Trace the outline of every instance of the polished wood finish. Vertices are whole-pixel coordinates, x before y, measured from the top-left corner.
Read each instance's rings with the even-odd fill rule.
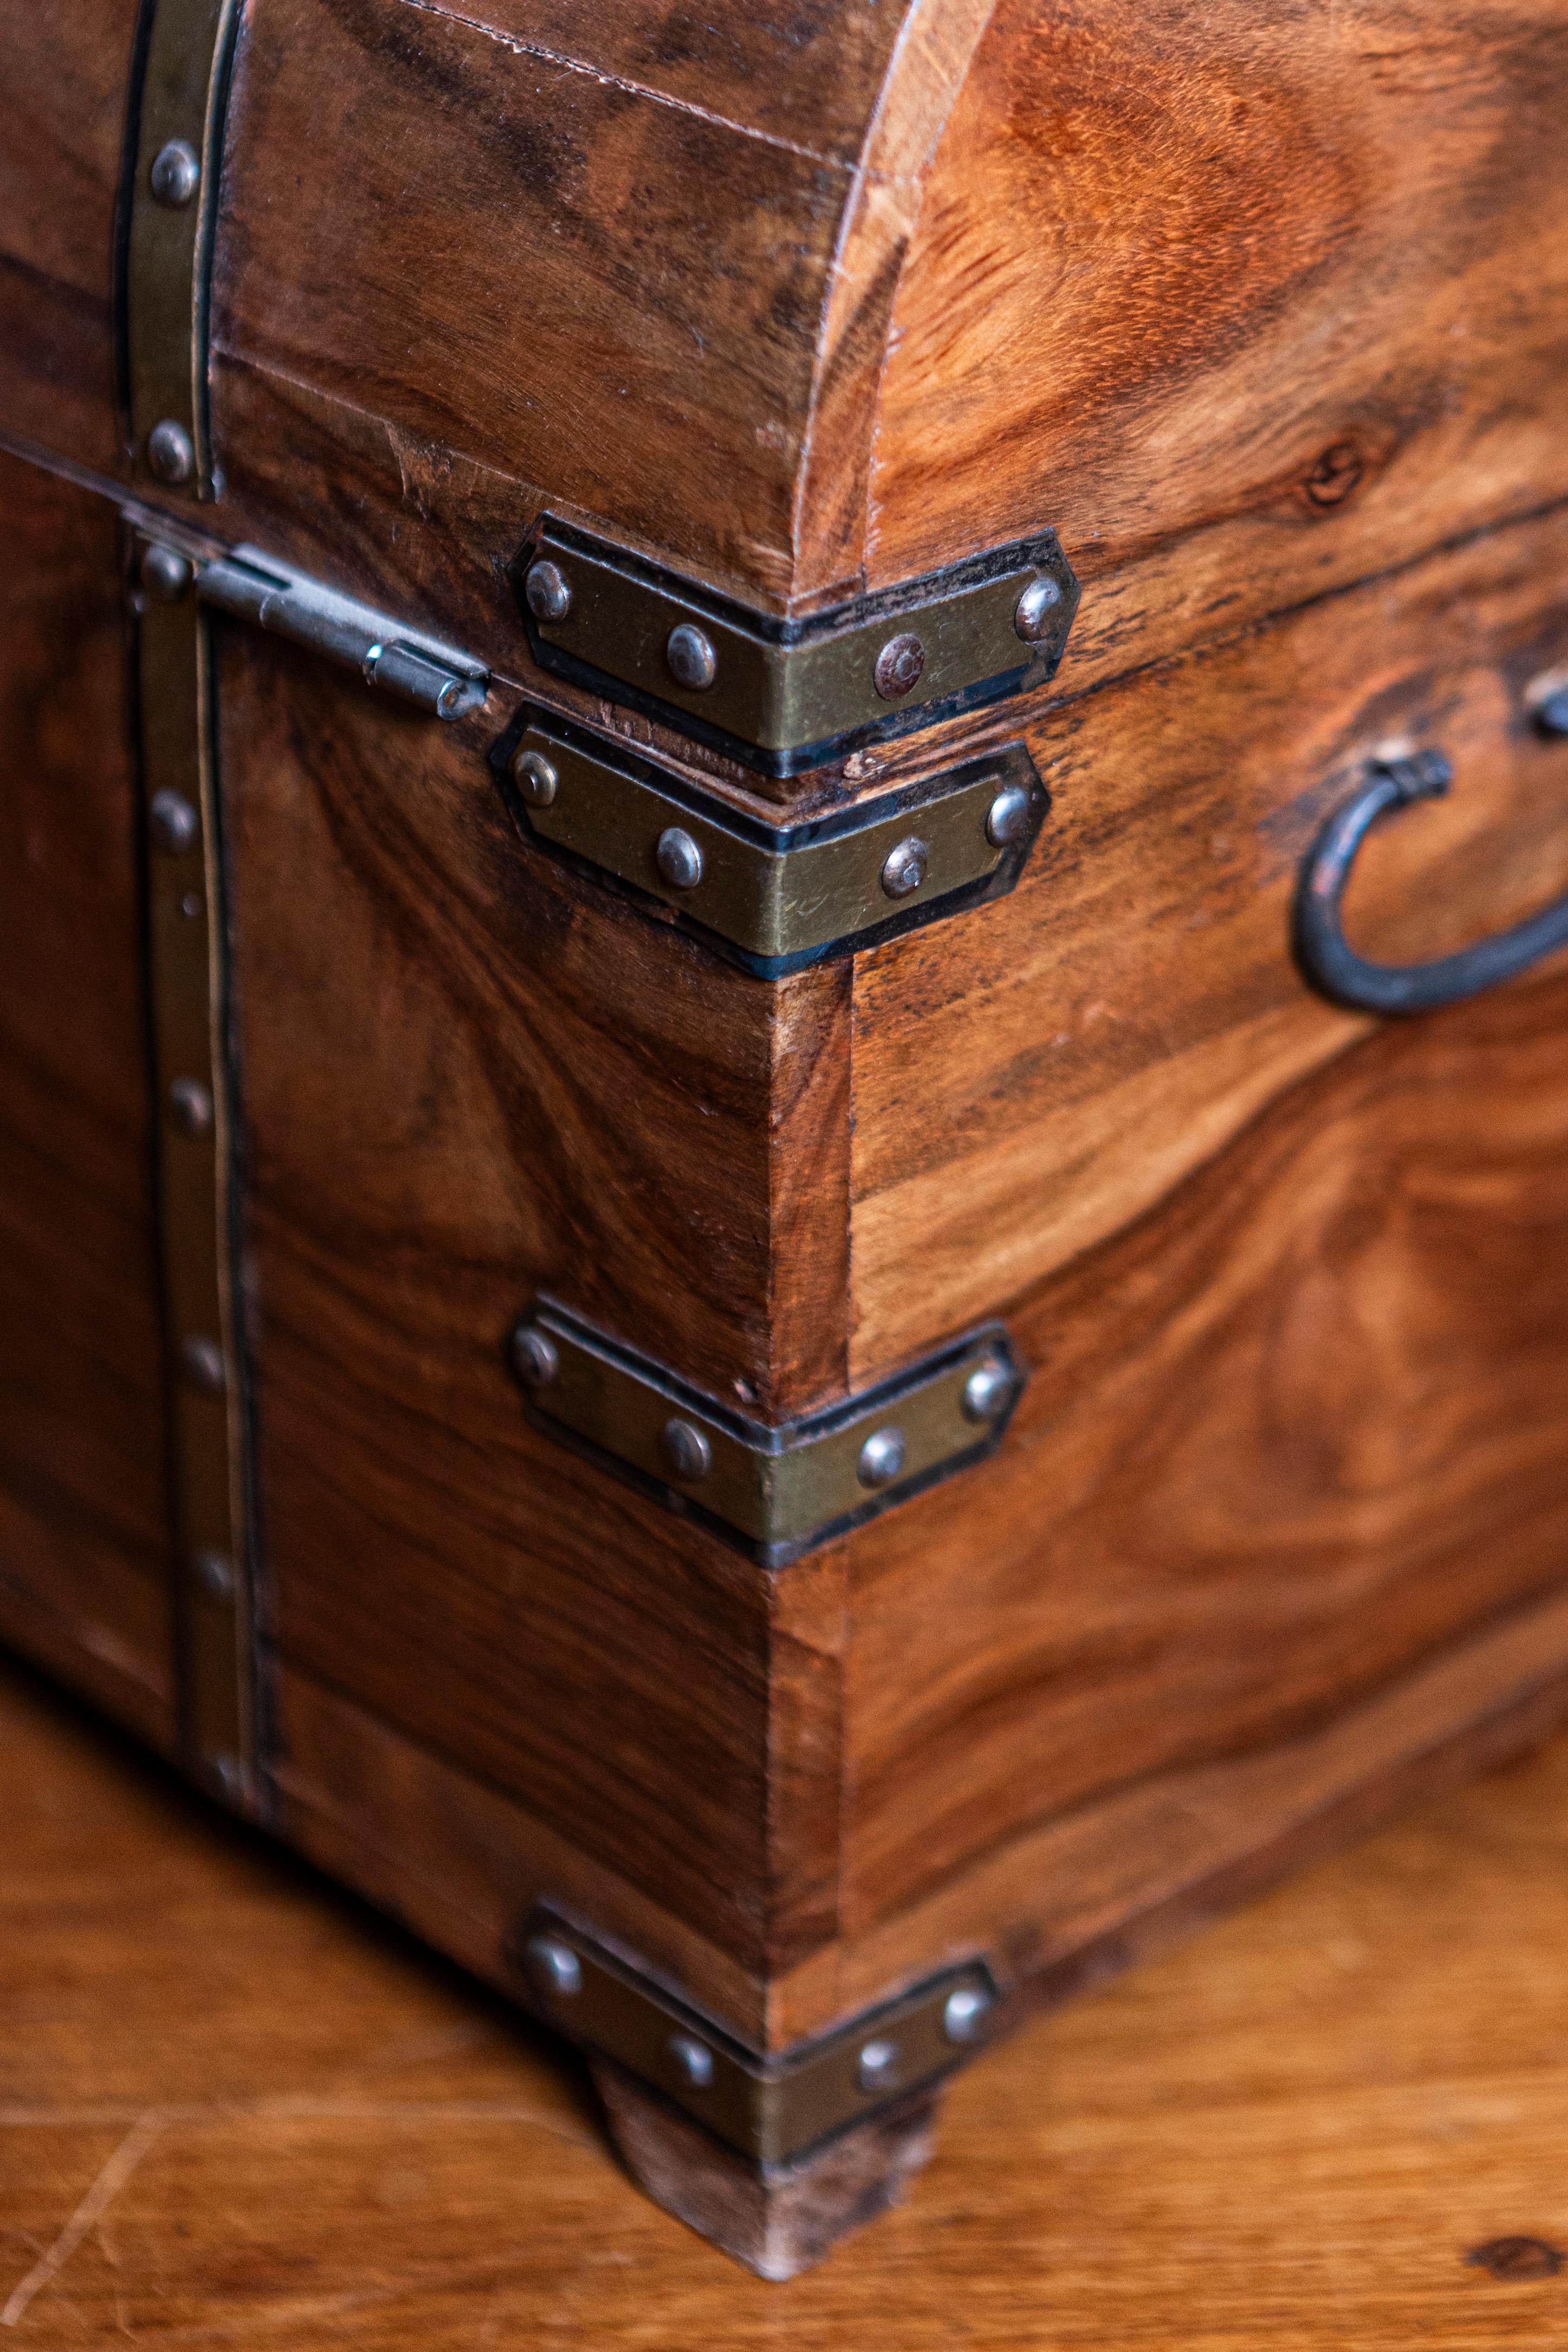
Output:
[[[499,716],[446,730],[365,694],[356,680],[239,629],[221,647],[222,741],[247,1173],[247,1277],[255,1303],[258,1464],[281,1655],[526,1808],[759,1977],[780,1934],[791,1957],[819,1934],[813,1889],[835,1884],[837,1686],[791,1627],[774,1628],[770,1580],[715,1538],[637,1497],[529,1425],[504,1351],[511,1324],[542,1288],[734,1405],[776,1416],[843,1388],[848,978],[835,966],[766,989],[524,844],[483,759]],[[770,1796],[775,1679],[790,1733]]]
[[[1330,1006],[1305,988],[1289,952],[1289,902],[1301,861],[1329,812],[1354,791],[1369,757],[1391,745],[1442,746],[1456,764],[1451,796],[1382,827],[1360,860],[1349,906],[1352,932],[1370,952],[1398,961],[1447,952],[1526,914],[1568,886],[1568,837],[1561,824],[1568,742],[1538,734],[1526,695],[1531,679],[1568,660],[1568,509],[1560,509],[1210,647],[1056,705],[1026,737],[1054,803],[1018,891],[956,924],[939,925],[857,960],[854,1056],[853,1377],[863,1381],[989,1311],[1151,1207],[1289,1084],[1343,1051],[1369,1024]]]
[[[9,557],[0,582],[0,761],[6,782],[0,802],[0,1625],[160,1746],[174,1738],[174,1683],[162,1360],[152,1198],[152,1137],[137,902],[135,813],[117,518],[106,505],[0,455]]]
[[[1169,1955],[1039,2022],[952,2085],[935,2156],[901,2207],[788,2286],[751,2278],[647,2200],[606,2161],[581,2070],[445,1965],[261,1842],[233,1830],[134,1753],[8,1668],[0,1679],[0,1756],[12,1801],[0,1897],[0,1995],[13,2032],[0,2129],[0,2308],[35,2352],[219,2336],[301,2352],[328,2339],[357,2352],[523,2352],[552,2336],[623,2352],[762,2352],[885,2340],[902,2352],[1047,2352],[1289,2342],[1295,2352],[1402,2352],[1417,2341],[1486,2352],[1556,2342],[1568,2320],[1564,2219],[1568,1743],[1422,1811]]]
[[[25,0],[0,0],[0,437],[23,437],[103,471],[119,471],[121,457],[112,318],[115,231],[138,0],[53,0],[44,8]]]

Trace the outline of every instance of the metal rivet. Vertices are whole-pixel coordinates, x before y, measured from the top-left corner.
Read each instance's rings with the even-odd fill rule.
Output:
[[[163,483],[179,485],[189,481],[195,472],[195,459],[194,445],[190,434],[174,420],[163,420],[153,427],[147,440],[147,459],[152,471]]]
[[[689,833],[680,827],[669,827],[661,833],[656,845],[655,860],[659,874],[671,887],[684,891],[693,888],[701,881],[704,871],[704,858],[700,845]]]
[[[209,1089],[198,1080],[183,1077],[174,1081],[169,1087],[168,1097],[172,1118],[182,1133],[194,1138],[209,1133],[214,1122],[214,1102]]]
[[[1011,1398],[1015,1384],[1014,1375],[1008,1366],[999,1358],[989,1358],[975,1368],[965,1381],[961,1398],[961,1409],[965,1419],[977,1424],[991,1422],[998,1417]]]
[[[885,700],[899,699],[909,694],[920,681],[925,667],[925,649],[919,637],[911,634],[901,634],[888,641],[878,655],[873,673],[873,681],[878,697]]]
[[[1061,585],[1050,575],[1042,575],[1032,581],[1022,593],[1015,611],[1014,625],[1016,635],[1026,643],[1038,644],[1051,633],[1062,598]]]
[[[930,855],[928,845],[921,839],[911,836],[899,843],[889,855],[881,869],[880,883],[885,895],[897,899],[910,896],[921,887],[927,877]]]
[[[169,855],[184,855],[195,846],[199,833],[199,820],[195,806],[181,794],[170,788],[163,788],[154,794],[149,805],[149,824],[153,839],[159,849]]]
[[[1025,839],[1029,831],[1033,810],[1032,795],[1026,786],[1016,784],[1005,787],[996,794],[987,812],[985,830],[988,840],[997,848],[1005,848]]]
[[[196,1580],[205,1593],[216,1601],[226,1602],[233,1598],[236,1589],[236,1576],[232,1562],[221,1552],[207,1549],[195,1555],[194,1565]]]
[[[512,777],[525,803],[531,807],[542,808],[550,806],[555,801],[559,785],[558,772],[551,761],[538,749],[519,750],[513,760],[511,769]]]
[[[1536,726],[1544,734],[1554,737],[1568,736],[1568,685],[1550,692],[1537,707],[1534,714]]]
[[[185,919],[194,920],[203,913],[204,902],[199,893],[192,891],[184,894],[178,903],[178,913]]]
[[[205,1395],[221,1395],[226,1385],[226,1368],[223,1350],[216,1341],[204,1336],[187,1336],[181,1342],[181,1363],[185,1378],[194,1388]]]
[[[887,2092],[898,2086],[900,2071],[900,2053],[898,2043],[886,2040],[875,2040],[865,2044],[858,2055],[857,2074],[861,2089],[870,2093]]]
[[[895,1482],[904,1471],[908,1447],[903,1433],[896,1428],[887,1428],[877,1432],[868,1438],[861,1449],[857,1466],[857,1477],[862,1486],[875,1489],[886,1487]]]
[[[680,623],[672,629],[667,643],[667,659],[672,674],[681,687],[695,693],[710,688],[716,677],[717,658],[714,646],[705,632],[691,623]]]
[[[975,1987],[961,1987],[950,1995],[943,2008],[942,2018],[943,2030],[948,2041],[959,2043],[968,2042],[976,2037],[983,2020],[994,2005],[993,1996],[983,1989]]]
[[[230,1804],[239,1804],[244,1799],[247,1789],[247,1776],[244,1765],[239,1758],[231,1754],[224,1754],[212,1759],[210,1769],[221,1794]]]
[[[677,2033],[670,2038],[668,2044],[669,2053],[685,2081],[693,2087],[702,2088],[711,2084],[714,2072],[713,2054],[707,2046],[689,2035]]]
[[[189,559],[172,547],[154,542],[145,548],[140,568],[140,576],[143,585],[161,602],[174,604],[184,596],[194,577],[194,566]]]
[[[572,589],[564,575],[555,562],[541,559],[531,565],[525,576],[524,595],[531,613],[540,623],[560,623],[570,614],[573,602]]]
[[[201,180],[201,163],[194,147],[186,141],[175,139],[164,143],[152,163],[149,177],[152,193],[160,203],[175,209],[187,205],[195,194]]]
[[[525,1948],[525,1957],[533,1974],[546,1990],[563,1997],[574,1997],[582,1990],[583,1972],[577,1955],[560,1939],[546,1935],[531,1938]]]
[[[532,1325],[521,1324],[513,1332],[510,1343],[510,1353],[513,1369],[521,1383],[531,1391],[552,1384],[560,1373],[560,1358],[555,1345],[544,1332]]]
[[[675,1476],[687,1483],[695,1483],[706,1477],[712,1466],[711,1447],[706,1436],[689,1422],[673,1417],[665,1424],[661,1436],[661,1450],[667,1465]]]

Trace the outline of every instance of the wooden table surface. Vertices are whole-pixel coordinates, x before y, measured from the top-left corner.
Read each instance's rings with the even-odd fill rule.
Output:
[[[135,1751],[16,1668],[0,1665],[0,2321],[21,2348],[142,2345],[527,2352],[1035,2352],[1058,2347],[1470,2347],[1568,2343],[1568,1740],[1424,1811],[1029,2032],[956,2083],[935,2159],[907,2205],[789,2285],[759,2283],[643,2200],[605,2153],[580,2071],[479,1988],[258,1838],[227,1824]]]

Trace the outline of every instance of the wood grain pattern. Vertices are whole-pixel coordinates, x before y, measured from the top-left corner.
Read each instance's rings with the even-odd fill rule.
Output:
[[[715,1538],[633,1495],[529,1426],[504,1358],[507,1331],[541,1287],[735,1403],[774,1414],[843,1384],[847,981],[826,970],[768,990],[525,846],[504,811],[482,754],[506,714],[442,730],[366,695],[357,682],[242,631],[222,649],[222,761],[229,827],[264,1524],[282,1657],[502,1791],[757,1972],[774,1931],[774,1873],[832,1895],[837,1778],[835,1672],[796,1634],[781,1672],[801,1739],[772,1808],[767,1783],[773,1648],[769,1580]],[[820,1937],[813,1896],[781,1932]],[[785,1243],[794,1288],[784,1302],[772,1295]]]
[[[58,0],[47,9],[5,0],[0,6],[0,432],[25,437],[105,471],[120,470],[112,329],[114,229],[137,0]]]
[[[815,2352],[879,2336],[904,2352],[1088,2352],[1287,2343],[1293,2352],[1404,2352],[1419,2341],[1484,2352],[1553,2343],[1568,2323],[1568,2273],[1500,2274],[1467,2257],[1507,2235],[1568,2244],[1564,1945],[1568,1938],[1568,1743],[1422,1811],[1171,1954],[1041,2021],[953,2084],[935,2157],[903,2207],[848,2242],[820,2269],[782,2288],[753,2280],[643,2199],[606,2158],[578,2070],[463,1979],[266,1844],[235,1831],[122,1746],[7,1669],[0,1679],[0,1769],[13,1792],[0,1900],[0,2004],[14,2021],[0,2137],[0,2305],[12,2304],[17,2344],[46,2352],[182,2336],[374,2352],[522,2352],[552,2335],[615,2352],[776,2352],[779,2337]]]
[[[1560,1065],[1568,983],[1559,979],[1497,994],[1428,1022],[1387,1029],[1292,1092],[1154,1213],[1035,1292],[1009,1324],[1035,1373],[1000,1455],[968,1489],[960,1482],[858,1533],[850,1545],[844,1916],[850,1937],[1034,1827],[1204,1763],[1245,1783],[1249,1753],[1303,1737],[1503,1613],[1562,1585],[1568,1525],[1568,1102]],[[1125,1847],[1103,1823],[1089,1846],[1121,1857]],[[1164,1840],[1152,1829],[1144,1862],[1158,1874]]]
[[[155,1742],[173,1738],[172,1649],[160,1331],[155,1274],[130,732],[126,701],[118,521],[110,509],[33,469],[0,456],[10,559],[0,584],[0,759],[7,782],[0,801],[0,1624]]]
[[[777,593],[788,586],[792,483],[810,391],[814,335],[846,174],[832,160],[523,47],[442,12],[394,0],[268,0],[249,16],[235,69],[214,342],[354,401],[409,436],[547,483],[551,497]],[[302,138],[317,162],[308,177],[295,169]],[[531,518],[518,514],[513,548]]]
[[[1209,595],[1209,621],[1231,625],[1383,568],[1458,530],[1530,509],[1568,488],[1568,457],[1552,390],[1568,357],[1568,264],[1554,229],[1568,169],[1559,129],[1568,84],[1568,31],[1556,6],[1506,0],[1370,0],[1348,10],[1261,10],[1242,0],[1203,11],[1090,0],[1043,16],[1032,0],[1000,0],[931,171],[894,309],[877,425],[869,568],[875,581],[908,577],[962,545],[998,542],[1048,520],[1088,580],[1157,551],[1175,596]]]
[[[1344,1049],[1366,1025],[1307,992],[1290,959],[1288,908],[1299,864],[1326,814],[1354,789],[1368,756],[1392,743],[1441,744],[1457,766],[1452,797],[1388,825],[1367,845],[1350,899],[1352,929],[1371,951],[1396,959],[1447,951],[1541,905],[1568,884],[1568,838],[1560,821],[1568,746],[1539,738],[1525,704],[1528,682],[1568,656],[1568,513],[1560,509],[1182,660],[1064,703],[1030,727],[1027,742],[1054,795],[1051,816],[1015,896],[858,960],[854,1045],[853,1378],[863,1381],[990,1311],[1150,1206],[1286,1086]]]

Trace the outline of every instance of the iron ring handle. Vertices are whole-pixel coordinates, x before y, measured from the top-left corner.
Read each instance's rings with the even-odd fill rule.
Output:
[[[1384,1015],[1410,1015],[1450,1004],[1508,981],[1568,941],[1568,895],[1533,917],[1458,952],[1415,965],[1383,965],[1362,958],[1347,944],[1342,925],[1340,906],[1358,852],[1366,835],[1379,820],[1415,801],[1446,795],[1452,779],[1452,765],[1440,751],[1426,751],[1406,758],[1374,762],[1363,787],[1331,815],[1320,833],[1300,874],[1293,909],[1293,942],[1298,964],[1310,983],[1331,1001],[1346,1007]]]

